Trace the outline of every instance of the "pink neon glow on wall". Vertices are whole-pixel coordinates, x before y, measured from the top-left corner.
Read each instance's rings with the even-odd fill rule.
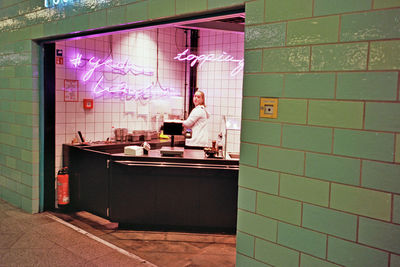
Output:
[[[181,53],[178,54],[174,59],[181,61],[191,61],[190,66],[192,67],[197,63],[199,63],[198,67],[202,67],[203,64],[207,62],[235,62],[239,65],[231,71],[231,76],[235,76],[236,75],[242,71],[244,66],[244,59],[236,59],[231,55],[230,55],[225,52],[224,51],[221,55],[211,54],[201,54],[203,55],[188,54],[189,50],[190,49],[187,49]]]
[[[113,96],[117,96],[125,100],[147,100],[156,97],[164,97],[173,94],[172,89],[167,87],[163,87],[160,85],[158,80],[143,88],[137,89],[130,88],[127,82],[116,82],[109,86],[104,85],[104,72],[96,82],[92,90],[96,97],[106,94],[110,94]],[[111,73],[123,76],[130,74],[136,76],[140,75],[149,76],[154,76],[154,71],[145,68],[129,62],[128,59],[123,62],[115,62],[111,59],[100,60],[93,57],[88,60],[86,59],[82,59],[82,54],[77,54],[76,57],[70,60],[74,68],[81,68],[87,65],[82,62],[86,61],[90,68],[82,75],[82,82],[88,82],[95,72],[103,72],[107,69],[111,70]],[[157,86],[160,90],[154,90]]]

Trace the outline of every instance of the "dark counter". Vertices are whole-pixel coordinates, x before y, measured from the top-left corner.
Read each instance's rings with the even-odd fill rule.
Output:
[[[183,157],[161,156],[159,149],[152,149],[148,155],[138,156],[132,156],[122,153],[124,147],[135,143],[85,146],[64,145],[63,149],[66,166],[70,168],[71,204],[76,210],[86,210],[115,222],[119,222],[120,226],[128,226],[133,229],[174,230],[208,232],[235,232],[236,225],[238,179],[238,160],[232,159],[206,158],[202,150],[185,149]]]

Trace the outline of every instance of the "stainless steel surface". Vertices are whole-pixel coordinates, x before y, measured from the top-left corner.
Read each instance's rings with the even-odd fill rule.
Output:
[[[131,166],[138,166],[165,167],[169,167],[190,168],[198,168],[219,169],[223,168],[230,169],[238,169],[239,167],[235,165],[236,166],[228,165],[209,164],[193,163],[184,163],[164,162],[149,162],[143,161],[139,162],[131,161],[115,161],[115,163]]]

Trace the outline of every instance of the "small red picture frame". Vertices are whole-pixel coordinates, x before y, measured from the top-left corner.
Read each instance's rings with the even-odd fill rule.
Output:
[[[79,81],[77,80],[71,80],[65,79],[64,82],[64,101],[67,102],[78,102],[79,98]]]

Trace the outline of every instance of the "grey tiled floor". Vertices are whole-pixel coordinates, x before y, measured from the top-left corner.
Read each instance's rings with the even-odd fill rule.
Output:
[[[182,266],[191,267],[235,266],[235,248],[236,240],[234,235],[167,232],[159,232],[124,230],[118,229],[116,224],[103,219],[86,212],[66,213],[47,212],[31,215],[24,212],[0,200],[0,266],[147,266],[178,267]],[[63,221],[84,231],[79,232],[63,224]],[[90,236],[106,241],[102,243],[87,236]],[[87,232],[86,236],[80,232]],[[103,243],[112,244],[107,246]]]
[[[115,250],[80,233],[48,217],[48,213],[43,213],[31,215],[24,212],[0,200],[0,266],[152,266],[151,264],[128,256],[120,253]]]

